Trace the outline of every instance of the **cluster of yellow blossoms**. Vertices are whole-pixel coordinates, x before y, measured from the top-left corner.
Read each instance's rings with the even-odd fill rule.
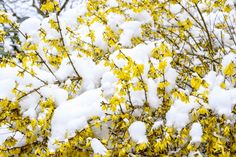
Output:
[[[98,0],[87,0],[85,12],[77,15],[73,25],[61,23],[63,14],[57,1],[47,1],[40,9],[49,15],[46,22],[50,27],[51,32],[42,27],[38,30],[38,39],[34,42],[35,38],[21,31],[18,24],[9,18],[7,13],[0,11],[0,24],[17,31],[24,41],[18,39],[19,52],[11,52],[7,55],[0,58],[0,70],[7,67],[18,68],[17,78],[24,80],[29,75],[42,84],[34,89],[32,84],[24,84],[24,88],[16,82],[11,92],[15,98],[0,98],[0,127],[6,127],[13,133],[0,146],[0,156],[10,156],[14,155],[27,156],[163,156],[215,156],[228,157],[236,155],[236,104],[231,104],[230,113],[214,106],[209,95],[214,87],[214,83],[209,80],[209,73],[213,72],[218,76],[223,76],[218,81],[220,90],[227,91],[236,88],[236,75],[234,58],[227,62],[224,56],[236,54],[236,32],[235,27],[236,19],[235,4],[229,0]],[[80,94],[84,79],[75,64],[74,55],[78,58],[85,57],[91,58],[94,63],[104,65],[115,77],[114,90],[108,94],[103,91],[103,96],[105,100],[101,102],[101,107],[104,113],[104,117],[94,116],[87,120],[88,126],[75,132],[74,136],[62,141],[55,141],[56,149],[52,152],[48,147],[48,142],[51,136],[51,130],[52,118],[57,107],[54,98],[46,97],[41,93],[41,88],[50,85],[55,85],[69,92],[68,99],[72,99]],[[35,108],[37,115],[43,114],[42,118],[33,118],[25,115],[20,102],[25,98],[37,94],[40,100]],[[136,121],[144,122],[146,129],[145,136],[146,140],[137,142],[133,137],[129,128]],[[64,80],[59,78],[55,71],[59,69],[65,59],[67,59],[72,72]],[[90,138],[97,138],[106,149],[105,153],[100,153],[92,148]],[[35,67],[45,70],[53,76],[53,81],[48,81],[37,74]],[[194,127],[196,123],[201,125],[201,135],[198,141],[194,140]],[[9,31],[0,28],[0,42],[4,43],[5,37],[11,35]],[[22,134],[24,141],[19,141],[14,137],[18,134]],[[86,26],[84,37],[79,30],[82,26]],[[96,130],[104,131],[104,135],[97,136]],[[102,33],[96,30],[98,26],[103,28]],[[43,47],[37,42],[38,40],[48,46]],[[53,32],[56,36],[52,38],[49,34]],[[26,92],[20,89],[31,89]]]

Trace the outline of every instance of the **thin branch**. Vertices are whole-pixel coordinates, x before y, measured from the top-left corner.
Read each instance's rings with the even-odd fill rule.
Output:
[[[60,15],[61,11],[65,8],[69,1],[70,0],[65,0],[65,1],[61,8],[60,7],[60,11],[56,14]]]
[[[200,16],[203,22],[205,29],[206,32],[208,37],[209,42],[210,50],[213,51],[213,46],[211,41],[211,37],[207,26],[201,11],[200,10],[197,4],[195,4],[195,5]]]
[[[35,92],[36,92],[43,87],[44,87],[48,84],[45,84],[41,86],[35,89],[34,89],[23,95],[17,99],[18,101],[27,96]]]
[[[56,17],[59,29],[59,31],[62,43],[64,48],[65,48],[65,44],[64,39],[63,37],[61,28],[60,23],[58,16],[58,15],[57,13]],[[78,78],[82,79],[82,78],[77,71],[74,65],[68,52],[66,52],[66,54],[72,66],[72,67],[76,74]]]
[[[44,60],[37,50],[35,50],[36,55],[38,56],[43,63],[47,68],[52,75],[59,81],[49,66]],[[25,39],[27,39],[27,35],[24,34],[21,30],[16,27],[15,28],[12,24],[12,27],[16,29]]]
[[[13,62],[9,60],[6,61],[9,62],[12,64],[13,64],[22,70],[26,72],[40,81],[45,84],[47,84],[47,82],[41,79],[35,75],[31,73],[26,69],[25,69],[19,65],[14,62]]]

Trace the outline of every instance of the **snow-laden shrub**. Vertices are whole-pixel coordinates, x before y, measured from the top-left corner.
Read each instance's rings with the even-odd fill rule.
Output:
[[[18,32],[18,46],[21,51],[10,51],[8,56],[1,56],[0,70],[0,155],[71,156],[161,156],[165,155],[170,156],[231,156],[236,154],[236,130],[235,126],[236,102],[236,82],[235,78],[236,50],[236,36],[235,31],[236,10],[233,0],[212,1],[184,0],[89,0],[85,3],[65,12],[61,12],[58,1],[47,1],[41,9],[50,16],[41,20],[30,18],[18,25],[11,16],[4,12],[0,12],[0,22],[4,27]],[[3,38],[10,34],[9,30],[0,29],[0,40],[6,49],[7,41]]]

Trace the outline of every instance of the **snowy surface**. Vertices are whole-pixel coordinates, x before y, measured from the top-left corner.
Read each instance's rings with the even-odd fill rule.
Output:
[[[161,102],[161,101],[158,96],[157,91],[157,84],[154,80],[150,79],[148,79],[148,101],[150,106],[154,108],[158,108]]]
[[[133,140],[139,144],[142,143],[147,143],[148,141],[148,140],[146,136],[146,127],[144,122],[138,121],[134,121],[136,122],[133,122],[130,126],[128,130],[130,135],[132,139]]]
[[[94,89],[85,92],[77,97],[68,101],[66,101],[62,104],[55,110],[54,115],[52,119],[52,129],[51,136],[49,142],[49,148],[53,150],[56,146],[54,145],[53,144],[55,140],[59,140],[60,141],[64,140],[65,136],[64,136],[67,132],[68,136],[67,138],[72,137],[74,136],[74,132],[77,130],[79,131],[83,129],[88,125],[87,122],[88,119],[93,116],[103,116],[103,113],[100,104],[103,98],[102,99],[101,93],[101,89]]]
[[[228,116],[231,116],[232,114],[233,107],[235,103],[236,99],[235,97],[236,95],[235,90],[236,92],[236,89],[226,90],[219,87],[216,87],[210,92],[209,97],[209,104],[212,109],[217,113],[220,115],[224,114]]]
[[[24,135],[19,132],[13,133],[8,129],[8,126],[1,126],[0,129],[0,138],[1,136],[0,141],[0,145],[2,145],[6,139],[7,140],[10,136],[11,138],[14,134],[14,136],[17,141],[16,146],[20,146],[19,147],[24,145],[25,141]]]
[[[105,147],[98,139],[94,138],[91,140],[91,146],[95,154],[104,155],[106,155],[107,149]]]
[[[192,143],[201,142],[201,138],[203,134],[202,127],[200,123],[198,122],[194,123],[193,123],[191,128],[190,133],[189,133],[192,138],[191,141]]]
[[[179,130],[183,128],[189,122],[190,122],[189,112],[194,108],[198,106],[193,102],[193,101],[189,103],[185,103],[180,100],[176,100],[167,113],[166,116],[167,123],[165,124],[168,126],[172,126]]]
[[[157,129],[164,124],[162,120],[157,120],[159,121],[155,121],[152,127],[152,131],[154,129]]]

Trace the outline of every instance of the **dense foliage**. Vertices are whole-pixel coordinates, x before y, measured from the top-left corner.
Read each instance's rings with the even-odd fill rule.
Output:
[[[164,155],[173,156],[220,156],[229,157],[236,154],[236,127],[235,123],[236,105],[236,82],[235,78],[236,50],[236,9],[233,0],[131,0],[89,0],[84,4],[65,12],[61,11],[59,3],[55,0],[49,0],[41,6],[41,11],[48,15],[41,21],[35,18],[26,19],[20,26],[9,13],[0,11],[0,41],[4,47],[4,51],[8,52],[1,56],[0,65],[0,154],[7,156],[15,155],[52,156],[158,156]],[[17,50],[11,47],[8,39],[10,35],[15,35]]]

